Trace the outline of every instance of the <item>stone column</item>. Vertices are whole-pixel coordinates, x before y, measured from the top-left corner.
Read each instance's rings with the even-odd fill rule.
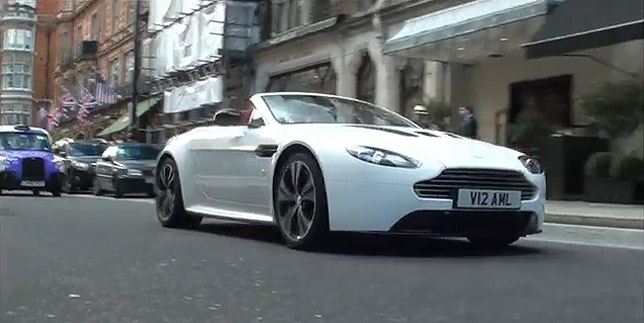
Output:
[[[252,88],[248,91],[253,94],[264,92],[266,91],[266,87],[269,85],[270,79],[269,75],[264,71],[262,71],[260,66],[256,66],[255,71],[255,79]]]
[[[423,90],[424,96],[438,101],[445,101],[445,83],[446,79],[445,76],[446,64],[441,62],[429,61],[425,61],[425,74],[424,79]]]
[[[336,73],[336,94],[338,95],[355,98],[357,94],[357,75],[361,60],[361,55],[357,54],[349,54],[351,55],[341,56],[332,60],[332,66]]]
[[[376,68],[375,103],[380,106],[385,107],[391,110],[401,112],[400,101],[400,83],[401,71],[405,68],[406,60],[395,57],[380,55],[380,57],[372,57]]]
[[[460,125],[460,117],[458,114],[458,107],[470,104],[469,93],[469,71],[468,67],[462,64],[452,63],[447,64],[445,79],[445,101],[452,106],[452,127],[457,130]]]

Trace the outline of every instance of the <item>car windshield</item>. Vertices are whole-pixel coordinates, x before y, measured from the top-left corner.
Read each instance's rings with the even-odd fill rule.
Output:
[[[0,134],[0,150],[27,150],[50,151],[50,142],[48,136],[44,134],[38,133],[2,132]]]
[[[99,144],[77,143],[71,143],[70,146],[70,156],[80,157],[81,156],[99,156],[107,149],[107,145],[103,144]]]
[[[372,105],[348,99],[333,97],[310,95],[287,94],[289,95],[265,95],[263,99],[278,122],[285,124],[312,123],[338,123],[361,124],[389,126],[418,127],[417,125],[403,117],[391,111]]]
[[[135,145],[133,146],[120,146],[118,150],[118,154],[117,158],[121,160],[151,160],[156,159],[160,151],[160,150],[152,146]]]

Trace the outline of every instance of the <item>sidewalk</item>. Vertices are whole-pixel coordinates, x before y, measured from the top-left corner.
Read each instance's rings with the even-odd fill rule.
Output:
[[[546,211],[545,222],[553,223],[596,226],[637,229],[644,229],[644,206],[638,205],[604,204],[573,201],[546,201]]]

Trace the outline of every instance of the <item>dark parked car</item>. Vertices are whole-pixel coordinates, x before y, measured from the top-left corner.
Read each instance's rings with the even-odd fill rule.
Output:
[[[97,161],[96,168],[96,175],[94,185],[94,195],[100,195],[107,191],[113,192],[116,197],[121,197],[126,194],[135,193],[145,193],[149,196],[154,196],[154,188],[156,160],[160,150],[157,146],[149,144],[129,143],[120,143],[111,146],[104,151],[101,159]]]
[[[92,188],[95,176],[95,167],[98,160],[109,145],[100,141],[84,140],[79,141],[67,141],[60,144],[55,150],[57,155],[62,158],[65,166],[65,178],[63,182],[63,189],[66,193],[70,193],[78,191],[86,191]]]

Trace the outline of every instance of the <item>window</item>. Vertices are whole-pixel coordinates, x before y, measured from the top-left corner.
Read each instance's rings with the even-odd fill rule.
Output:
[[[0,110],[0,114],[2,117],[0,120],[0,124],[8,125],[21,124],[30,124],[30,110],[31,106],[28,104],[3,104]]]
[[[111,60],[109,64],[110,64],[110,73],[109,80],[110,86],[115,87],[119,84],[119,67],[118,58],[114,58],[116,59]]]
[[[19,89],[30,90],[32,86],[31,73],[31,64],[9,63],[3,63],[2,66],[2,85],[3,89]]]
[[[9,29],[4,32],[4,38],[3,47],[6,49],[31,50],[33,47],[33,33],[31,30],[19,29]]]
[[[125,58],[126,71],[125,80],[127,83],[131,83],[133,81],[134,73],[134,66],[135,62],[134,59],[135,59],[133,50],[126,53]]]
[[[98,19],[98,15],[96,13],[92,15],[91,20],[91,40],[99,40],[99,38],[100,24]]]
[[[82,25],[79,24],[76,29],[75,42],[79,47],[82,42],[82,37],[83,39],[82,32]]]
[[[29,6],[33,8],[36,8],[36,0],[17,0],[16,3]]]
[[[276,0],[274,6],[272,15],[273,23],[273,33],[278,34],[293,29],[301,25],[302,21],[302,10],[300,0]]]
[[[113,0],[112,3],[112,33],[116,33],[118,29],[119,14],[119,10],[120,4],[119,0]]]
[[[128,6],[127,23],[129,25],[134,23],[135,19],[136,12],[135,11],[136,2],[135,1],[131,1]]]

